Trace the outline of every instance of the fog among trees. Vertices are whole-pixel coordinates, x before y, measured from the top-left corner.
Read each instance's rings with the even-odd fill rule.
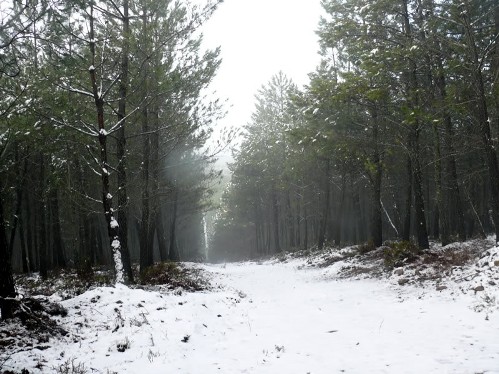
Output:
[[[0,299],[2,317],[9,317],[15,292],[13,272],[39,272],[43,278],[56,269],[76,269],[81,275],[99,266],[113,269],[116,283],[134,283],[148,268],[158,261],[226,261],[258,258],[283,252],[360,244],[373,249],[388,241],[411,241],[420,251],[428,248],[431,239],[445,244],[499,233],[499,169],[496,152],[499,129],[499,7],[496,0],[388,0],[367,2],[358,0],[323,0],[324,15],[318,26],[321,61],[304,87],[298,87],[285,72],[279,72],[256,93],[255,111],[244,127],[230,166],[230,181],[223,183],[215,163],[218,155],[229,144],[235,133],[213,131],[227,109],[208,89],[222,61],[221,49],[202,49],[202,27],[220,4],[218,0],[199,5],[181,1],[134,0],[4,1],[0,8]],[[241,74],[251,74],[247,67],[241,66]]]
[[[283,250],[321,248],[327,245],[365,244],[374,249],[388,240],[413,241],[420,250],[429,248],[429,239],[439,241],[443,245],[493,233],[497,236],[499,228],[499,173],[497,163],[496,146],[499,127],[499,7],[495,1],[413,1],[403,0],[366,2],[353,0],[337,1],[322,1],[325,13],[318,28],[322,60],[305,87],[299,88],[282,72],[276,74],[257,94],[257,104],[250,122],[245,128],[241,147],[234,154],[234,161],[231,165],[232,179],[224,194],[212,244],[213,258],[221,260],[253,258],[278,253]]]
[[[219,181],[219,171],[213,167],[214,157],[227,143],[230,134],[215,134],[218,139],[226,137],[215,146],[206,145],[215,124],[225,110],[217,97],[206,97],[207,89],[221,62],[219,49],[203,51],[201,27],[217,8],[218,1],[199,6],[175,1],[124,1],[15,1],[2,3],[0,41],[0,147],[1,201],[0,213],[2,317],[8,315],[8,298],[15,295],[11,269],[17,272],[39,272],[45,278],[50,270],[70,267],[84,273],[97,265],[113,266],[117,282],[134,283],[132,268],[138,262],[142,273],[156,261],[200,260],[204,254],[203,214],[212,206],[211,194]]]

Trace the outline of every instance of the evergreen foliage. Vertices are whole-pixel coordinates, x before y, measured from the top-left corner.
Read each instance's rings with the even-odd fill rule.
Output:
[[[338,245],[368,242],[379,248],[385,240],[413,240],[415,253],[428,248],[431,237],[445,244],[493,232],[498,236],[499,220],[499,178],[496,149],[499,125],[498,86],[499,27],[497,6],[494,1],[414,0],[380,0],[368,2],[356,0],[322,0],[325,13],[318,28],[322,60],[305,88],[287,87],[285,95],[277,95],[276,82],[283,80],[281,72],[260,91],[253,118],[241,147],[234,157],[232,182],[225,194],[212,246],[220,248],[220,258],[243,258],[300,248],[323,247],[327,242]],[[285,118],[276,133],[274,119],[265,113],[264,108],[281,108]]]
[[[27,272],[38,271],[45,277],[50,269],[74,266],[82,273],[88,273],[94,264],[114,264],[116,281],[133,282],[131,263],[140,259],[142,271],[152,265],[154,260],[174,257],[178,260],[199,259],[203,253],[202,213],[209,209],[212,187],[219,175],[213,167],[213,151],[207,152],[206,144],[215,123],[224,114],[221,102],[203,97],[220,64],[219,49],[202,52],[199,28],[217,8],[219,1],[208,1],[201,7],[174,1],[73,1],[12,2],[2,5],[0,21],[0,127],[1,231],[1,265],[0,298],[15,296],[10,267]]]

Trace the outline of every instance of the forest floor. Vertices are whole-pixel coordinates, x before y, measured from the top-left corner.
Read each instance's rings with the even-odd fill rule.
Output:
[[[63,286],[65,275],[49,282],[42,282],[35,276],[18,280],[21,293],[43,293],[36,297],[42,306],[37,317],[46,328],[39,331],[22,323],[20,317],[9,324],[0,323],[0,373],[187,373],[191,374],[240,373],[499,373],[499,248],[490,240],[478,240],[437,248],[415,255],[395,245],[369,251],[364,246],[285,254],[269,260],[218,265],[185,264],[181,273],[188,283],[164,274],[175,272],[171,267],[160,268],[156,275],[163,275],[170,286],[161,285],[136,287],[96,285],[84,287],[74,279],[71,288]]]

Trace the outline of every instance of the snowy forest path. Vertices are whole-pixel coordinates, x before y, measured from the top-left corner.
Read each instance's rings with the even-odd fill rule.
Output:
[[[472,311],[462,297],[457,300],[409,287],[398,292],[385,283],[367,280],[341,280],[325,279],[319,270],[299,270],[288,264],[235,264],[222,267],[207,267],[220,276],[220,281],[228,287],[237,289],[241,297],[230,318],[238,321],[227,329],[227,345],[218,354],[231,356],[240,363],[241,373],[391,373],[499,373],[499,319],[495,313],[485,320],[485,314]]]

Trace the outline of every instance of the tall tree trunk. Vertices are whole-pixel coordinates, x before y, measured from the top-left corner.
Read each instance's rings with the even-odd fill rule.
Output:
[[[37,204],[37,208],[36,210],[38,218],[37,226],[38,232],[38,248],[39,264],[40,276],[43,278],[47,278],[48,274],[48,254],[47,247],[48,247],[46,231],[46,214],[45,191],[46,187],[45,176],[45,161],[44,156],[41,152],[38,157],[39,167],[39,182]]]
[[[7,238],[3,206],[3,199],[0,195],[0,305],[1,319],[12,318],[12,302],[8,299],[16,296],[11,264],[11,255],[8,250]]]
[[[499,242],[499,168],[496,153],[491,135],[490,125],[481,64],[479,58],[477,46],[468,15],[470,10],[468,0],[460,5],[460,8],[465,8],[461,13],[466,38],[472,63],[471,72],[472,85],[475,92],[474,96],[476,115],[477,118],[486,161],[489,172],[489,177],[492,205],[492,217],[495,228],[496,242]]]
[[[126,136],[125,133],[126,109],[129,81],[128,77],[129,61],[130,28],[129,21],[129,0],[123,0],[123,16],[122,21],[123,25],[122,36],[123,43],[122,48],[119,89],[119,97],[117,117],[121,125],[117,132],[116,149],[118,161],[117,170],[118,194],[117,192],[118,202],[117,222],[119,226],[119,234],[121,242],[121,256],[126,277],[125,281],[129,283],[134,283],[130,254],[128,246],[128,205],[127,182]]]
[[[379,146],[379,128],[377,108],[372,108],[373,128],[372,139],[374,147],[372,158],[374,169],[370,177],[373,190],[372,193],[372,205],[371,228],[371,238],[375,247],[381,246],[383,241],[382,234],[382,214],[381,197],[382,173],[383,171]]]
[[[25,235],[24,224],[23,216],[22,213],[19,217],[19,233],[21,250],[22,260],[22,269],[23,273],[30,273],[31,271],[31,264],[29,254],[27,248]]]
[[[169,253],[169,259],[172,261],[180,261],[180,256],[176,241],[176,223],[177,219],[178,199],[178,189],[175,182],[173,193],[173,205],[171,222],[170,229],[170,235],[169,240],[170,238]]]
[[[102,202],[114,264],[115,278],[115,283],[125,283],[125,278],[121,254],[121,244],[119,226],[118,222],[116,221],[112,201],[112,196],[110,193],[110,179],[107,148],[107,132],[105,128],[104,113],[104,100],[102,96],[102,92],[98,86],[97,77],[95,68],[96,64],[96,42],[94,29],[93,6],[90,6],[90,28],[89,41],[91,56],[91,64],[92,68],[89,71],[96,111],[99,134],[98,138],[100,147],[100,169],[102,188]]]
[[[406,161],[407,174],[406,197],[405,211],[404,218],[402,234],[402,241],[410,241],[411,227],[412,202],[413,199],[412,194],[413,177],[412,166],[412,160],[409,154]]]
[[[273,181],[272,188],[271,196],[272,202],[272,213],[273,221],[274,243],[274,253],[278,253],[281,252],[280,240],[279,235],[279,211],[278,207],[277,194],[275,186],[275,181]]]
[[[423,249],[429,248],[429,243],[425,213],[425,207],[423,193],[422,172],[420,162],[420,146],[419,146],[421,126],[420,119],[415,118],[410,125],[409,134],[410,139],[409,144],[410,153],[412,158],[413,176],[414,202],[416,225],[416,234],[419,247]],[[419,109],[420,103],[418,90],[417,67],[413,60],[408,60],[409,70],[407,74],[408,87],[409,87],[407,95],[409,104],[415,109]],[[404,21],[403,25],[404,33],[406,37],[408,45],[413,45],[413,39],[409,17],[407,0],[402,0]]]
[[[435,82],[438,110],[441,114],[444,126],[443,139],[443,155],[442,159],[446,159],[445,168],[445,177],[442,181],[440,212],[444,216],[447,233],[443,233],[448,236],[442,239],[442,244],[450,242],[450,201],[455,207],[455,221],[459,240],[466,241],[466,234],[464,220],[464,211],[458,183],[455,153],[453,142],[453,123],[447,105],[447,86],[443,63],[443,55],[441,43],[437,41],[432,44],[435,51],[434,59],[435,69]],[[434,7],[434,0],[429,0],[429,12],[433,17]],[[431,32],[435,34],[439,31],[435,29]]]
[[[288,233],[289,241],[288,239],[289,244],[289,248],[295,248],[296,246],[295,237],[296,239],[295,231],[293,209],[292,211],[291,200],[291,193],[290,189],[288,189],[286,198],[287,210],[287,217],[286,219],[287,225],[286,225],[289,229],[289,235]]]
[[[161,261],[166,261],[168,258],[168,248],[166,240],[166,236],[161,206],[156,206],[155,211],[155,226],[157,235],[158,245]]]
[[[145,60],[142,69],[142,85],[144,102],[142,106],[141,115],[143,144],[142,177],[142,197],[141,201],[142,209],[142,214],[140,240],[140,266],[141,272],[153,264],[153,250],[148,239],[150,228],[150,169],[149,171],[151,147],[150,147],[148,95],[149,97],[149,60],[147,56],[144,56]],[[149,53],[147,7],[144,7],[142,21],[143,45],[146,55]]]
[[[260,241],[259,222],[260,220],[257,203],[254,203],[253,206],[254,221],[255,227],[255,244],[256,254],[259,255],[261,254],[260,245]]]
[[[346,177],[344,173],[341,177],[341,181],[340,201],[339,210],[337,213],[337,221],[335,226],[334,241],[335,245],[341,246],[342,236],[342,230],[345,208],[346,181]]]
[[[442,158],[440,148],[441,149],[439,128],[438,124],[433,124],[435,144],[434,145],[435,167],[435,194],[436,212],[435,216],[436,224],[436,231],[435,235],[440,238],[443,247],[444,246],[450,243],[448,215],[448,210],[444,208],[442,186],[442,165],[441,160]]]
[[[51,226],[53,241],[52,245],[53,249],[53,264],[57,267],[62,268],[66,268],[66,261],[65,259],[63,243],[61,231],[59,204],[58,190],[55,188],[51,188],[49,194],[49,200],[51,215]]]
[[[329,181],[330,173],[330,161],[328,158],[326,161],[326,168],[324,180],[324,187],[325,197],[324,208],[322,214],[322,219],[320,223],[318,238],[318,249],[321,250],[323,249],[326,237],[326,230],[328,222],[329,217],[330,203],[330,185]]]
[[[428,237],[424,202],[422,186],[422,174],[419,157],[420,150],[419,147],[419,129],[414,129],[415,133],[414,143],[415,143],[413,164],[414,168],[413,174],[414,196],[414,202],[416,226],[416,233],[418,245],[421,249],[429,249],[429,241]]]
[[[308,229],[309,231],[308,225],[308,221],[307,206],[308,205],[304,204],[304,244],[303,249],[306,250],[308,249]]]
[[[364,239],[362,212],[360,204],[360,195],[359,186],[354,186],[353,179],[351,182],[351,187],[354,192],[352,197],[353,201],[353,208],[355,220],[354,229],[354,234],[355,238],[354,240],[355,244],[361,243]]]
[[[496,37],[495,42],[495,51],[492,57],[492,64],[491,62],[492,70],[493,94],[495,105],[495,116],[496,128],[499,134],[499,38],[496,36],[499,35],[499,6],[496,5],[494,15],[495,33]]]
[[[90,274],[94,259],[92,255],[92,237],[90,231],[90,221],[85,212],[83,206],[78,206],[76,209],[76,213],[78,217],[78,252],[76,258],[77,262],[76,263],[77,269],[84,274]],[[83,195],[88,192],[89,186],[86,179],[78,157],[75,157],[74,160],[76,173],[76,177],[78,184],[79,192]]]
[[[148,239],[150,227],[150,202],[149,179],[150,146],[148,133],[149,129],[148,125],[147,108],[144,107],[142,117],[142,130],[145,135],[143,135],[143,152],[144,150],[142,165],[142,198],[141,202],[142,208],[142,215],[140,237],[140,270],[142,272],[153,264],[153,252]]]
[[[460,241],[466,241],[466,234],[464,220],[464,210],[458,182],[456,161],[455,154],[455,149],[453,144],[454,130],[451,117],[447,110],[444,112],[444,143],[447,162],[446,167],[447,171],[446,175],[448,188],[449,191],[446,196],[442,196],[442,200],[444,205],[443,209],[449,212],[449,200],[455,206],[456,212],[457,233]],[[441,94],[442,103],[446,101],[446,85],[444,77],[442,73],[442,77],[437,77],[437,85]]]
[[[33,191],[29,189],[29,182],[24,184],[26,202],[25,206],[26,218],[26,246],[27,254],[29,259],[30,267],[30,271],[36,271],[37,267],[36,258],[37,258],[36,251],[36,246],[34,246],[33,223],[33,217],[31,208],[32,206],[33,199],[32,195]]]
[[[19,154],[19,148],[18,144],[15,144],[15,154],[16,174],[17,184],[15,189],[16,197],[16,206],[15,210],[14,217],[11,227],[11,231],[9,243],[9,249],[8,251],[12,257],[14,248],[16,232],[20,217],[22,213],[23,194],[24,190],[23,188],[24,182],[24,178],[26,174],[27,168],[27,164],[26,160],[23,164],[23,172],[21,172]]]

